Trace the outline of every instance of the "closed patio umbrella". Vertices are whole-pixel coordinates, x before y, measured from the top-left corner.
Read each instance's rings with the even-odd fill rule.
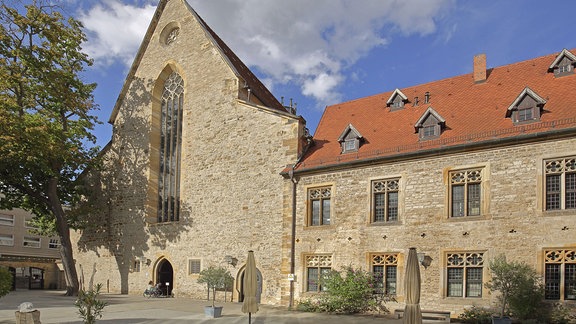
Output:
[[[243,286],[244,298],[242,308],[242,313],[249,313],[249,323],[251,323],[251,314],[258,311],[257,297],[257,272],[255,262],[254,253],[253,251],[249,251],[243,279]]]
[[[404,281],[405,287],[405,297],[406,295],[403,323],[411,323],[409,324],[417,323],[422,324],[422,317],[420,305],[420,298],[421,280],[420,271],[416,249],[417,248],[410,248],[409,250]]]

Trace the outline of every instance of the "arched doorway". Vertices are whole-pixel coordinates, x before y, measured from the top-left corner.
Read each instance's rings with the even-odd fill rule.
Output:
[[[165,296],[169,296],[172,294],[173,286],[173,268],[171,264],[168,260],[164,259],[157,264],[156,277],[157,278],[156,283],[160,283],[160,288]]]
[[[245,265],[239,270],[236,282],[237,283],[236,288],[237,286],[238,296],[238,302],[243,302],[244,300],[244,291],[243,282],[245,270]],[[262,275],[259,269],[255,269],[257,270],[257,296],[256,294],[257,303],[261,303],[262,284],[263,280],[262,279]]]

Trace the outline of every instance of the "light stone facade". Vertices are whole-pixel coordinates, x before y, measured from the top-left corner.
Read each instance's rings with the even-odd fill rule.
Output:
[[[446,257],[449,252],[484,252],[483,281],[487,282],[490,277],[488,262],[497,255],[505,254],[508,260],[525,262],[542,274],[544,270],[544,248],[562,248],[575,249],[576,212],[572,210],[544,211],[543,164],[546,159],[572,156],[576,155],[576,138],[564,139],[512,145],[498,148],[488,147],[469,152],[448,153],[437,156],[406,159],[399,158],[392,161],[332,170],[325,170],[297,176],[297,223],[295,252],[298,280],[294,291],[296,299],[314,295],[306,291],[306,268],[304,258],[308,255],[332,255],[332,269],[340,269],[348,265],[370,271],[370,255],[378,253],[398,253],[397,305],[388,305],[400,309],[404,300],[404,265],[409,247],[414,247],[432,258],[430,266],[421,269],[422,282],[421,304],[424,309],[452,311],[454,317],[467,306],[492,306],[496,299],[485,287],[480,298],[446,297]],[[481,215],[477,217],[448,218],[449,171],[481,167],[483,174],[482,188],[484,195]],[[371,199],[371,180],[400,178],[399,203],[399,222],[392,224],[375,225],[370,223]],[[307,189],[321,186],[331,186],[331,224],[326,226],[307,226]],[[292,183],[287,180],[287,188]]]
[[[408,249],[413,246],[431,258],[431,264],[422,271],[422,304],[425,309],[450,310],[455,317],[465,306],[490,305],[496,300],[484,287],[480,298],[447,297],[446,288],[448,254],[474,252],[483,254],[482,281],[489,281],[488,261],[502,253],[510,260],[523,261],[544,273],[544,249],[576,249],[576,216],[574,210],[544,211],[544,159],[576,156],[576,136],[570,135],[494,144],[477,145],[457,150],[439,149],[436,154],[411,154],[371,160],[365,163],[345,163],[306,170],[290,169],[302,157],[307,137],[304,120],[272,105],[255,89],[249,89],[247,81],[234,63],[236,58],[183,0],[162,0],[112,114],[113,139],[103,151],[103,167],[86,175],[93,183],[93,194],[88,201],[95,207],[84,230],[75,232],[76,259],[84,285],[103,283],[105,291],[140,294],[151,280],[156,282],[168,273],[174,296],[206,297],[205,287],[197,283],[198,274],[190,274],[190,260],[200,260],[202,270],[211,265],[228,267],[236,281],[233,293],[234,300],[241,298],[242,268],[249,250],[254,250],[262,284],[261,303],[287,306],[314,294],[307,291],[306,261],[323,262],[335,270],[349,265],[370,271],[373,254],[393,254],[397,256],[397,303],[390,308],[402,307],[404,300],[404,265]],[[160,132],[160,99],[165,81],[172,72],[178,73],[184,81],[180,220],[176,222],[157,223]],[[481,215],[473,217],[449,218],[449,175],[452,170],[481,169]],[[371,223],[371,180],[399,179],[398,222],[376,225]],[[309,226],[308,189],[330,187],[330,226]],[[237,265],[228,264],[230,257],[240,260]]]
[[[241,272],[249,250],[254,250],[262,281],[261,303],[278,304],[283,277],[278,270],[282,262],[282,243],[283,183],[279,174],[286,165],[295,161],[301,147],[299,139],[303,134],[304,124],[302,119],[290,113],[266,106],[259,99],[257,89],[248,93],[243,80],[234,69],[226,54],[190,7],[182,0],[162,1],[111,118],[114,127],[112,140],[103,152],[103,169],[92,174],[94,184],[92,201],[98,208],[85,229],[74,234],[77,243],[76,262],[81,269],[84,285],[103,283],[105,291],[135,294],[141,294],[151,280],[155,282],[160,280],[162,264],[168,261],[172,268],[171,285],[175,296],[207,297],[205,286],[197,283],[198,274],[189,274],[189,259],[200,260],[202,269],[212,266],[225,266],[237,280],[233,300],[238,299]],[[164,81],[171,72],[177,72],[184,81],[180,219],[176,222],[156,223],[156,213],[158,180],[159,104]],[[165,38],[166,30],[180,29],[167,45]],[[226,263],[226,255],[238,259],[236,266]]]

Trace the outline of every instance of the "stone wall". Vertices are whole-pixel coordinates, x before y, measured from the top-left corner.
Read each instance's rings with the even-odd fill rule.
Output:
[[[539,272],[543,272],[543,248],[575,247],[576,213],[572,210],[557,212],[543,211],[543,159],[576,155],[576,139],[565,139],[452,154],[352,168],[339,171],[326,171],[303,176],[298,180],[297,197],[296,272],[299,279],[295,291],[297,298],[307,297],[304,257],[311,254],[328,254],[333,256],[333,269],[350,265],[370,271],[369,254],[379,252],[399,252],[398,285],[398,302],[404,301],[404,258],[411,246],[433,258],[428,269],[422,268],[422,309],[452,310],[456,315],[464,306],[479,305],[489,306],[496,299],[483,287],[482,298],[460,298],[446,297],[446,252],[484,251],[484,283],[489,279],[488,262],[495,256],[504,253],[509,260],[526,262]],[[448,171],[473,167],[483,167],[483,211],[481,216],[452,219],[448,218]],[[370,224],[370,193],[372,180],[400,177],[399,223],[379,226]],[[327,226],[305,226],[307,203],[306,198],[307,188],[332,185],[331,224]],[[292,195],[285,195],[285,205],[289,204]]]
[[[125,96],[121,98],[120,105],[114,124],[113,140],[105,154],[105,168],[93,180],[96,197],[92,197],[98,210],[90,215],[90,223],[86,230],[77,232],[74,240],[78,242],[77,263],[83,266],[87,282],[102,283],[107,291],[140,294],[151,280],[156,281],[158,267],[163,260],[169,261],[173,269],[173,285],[176,296],[206,297],[205,285],[196,284],[197,275],[189,274],[188,259],[201,259],[202,269],[211,265],[227,267],[236,278],[245,262],[249,250],[255,250],[256,263],[263,276],[262,303],[279,304],[281,276],[277,270],[281,263],[283,183],[279,174],[286,165],[295,161],[303,125],[297,117],[238,99],[244,82],[236,76],[220,52],[181,1],[169,1],[147,46]],[[155,184],[150,181],[158,161],[157,149],[152,144],[160,132],[154,126],[154,107],[158,104],[158,77],[169,72],[178,72],[184,80],[184,111],[181,182],[181,212],[179,222],[155,223],[155,205],[149,201]],[[176,41],[168,46],[162,43],[159,34],[167,26],[178,26],[180,31]],[[236,266],[229,265],[223,260],[229,255],[240,260]],[[142,257],[151,264],[141,263],[139,271],[135,264]]]

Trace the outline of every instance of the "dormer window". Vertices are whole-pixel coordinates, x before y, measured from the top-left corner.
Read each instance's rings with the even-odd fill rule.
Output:
[[[445,119],[440,116],[431,106],[426,111],[417,122],[415,125],[415,130],[419,135],[419,140],[428,140],[438,138],[445,126]]]
[[[407,101],[407,97],[398,89],[396,89],[392,94],[388,100],[387,102],[387,106],[391,108],[391,111],[402,109]]]
[[[522,124],[534,122],[539,121],[543,107],[546,102],[546,100],[541,97],[529,88],[527,86],[516,99],[509,107],[507,111],[506,117],[511,118],[514,124]]]
[[[554,72],[555,77],[560,77],[562,76],[574,74],[574,68],[576,65],[576,56],[569,51],[564,49],[556,58],[553,62],[548,69],[549,72]]]
[[[356,130],[352,124],[349,124],[342,133],[338,139],[338,142],[340,142],[342,151],[341,153],[357,152],[360,146],[363,139],[362,135]]]

